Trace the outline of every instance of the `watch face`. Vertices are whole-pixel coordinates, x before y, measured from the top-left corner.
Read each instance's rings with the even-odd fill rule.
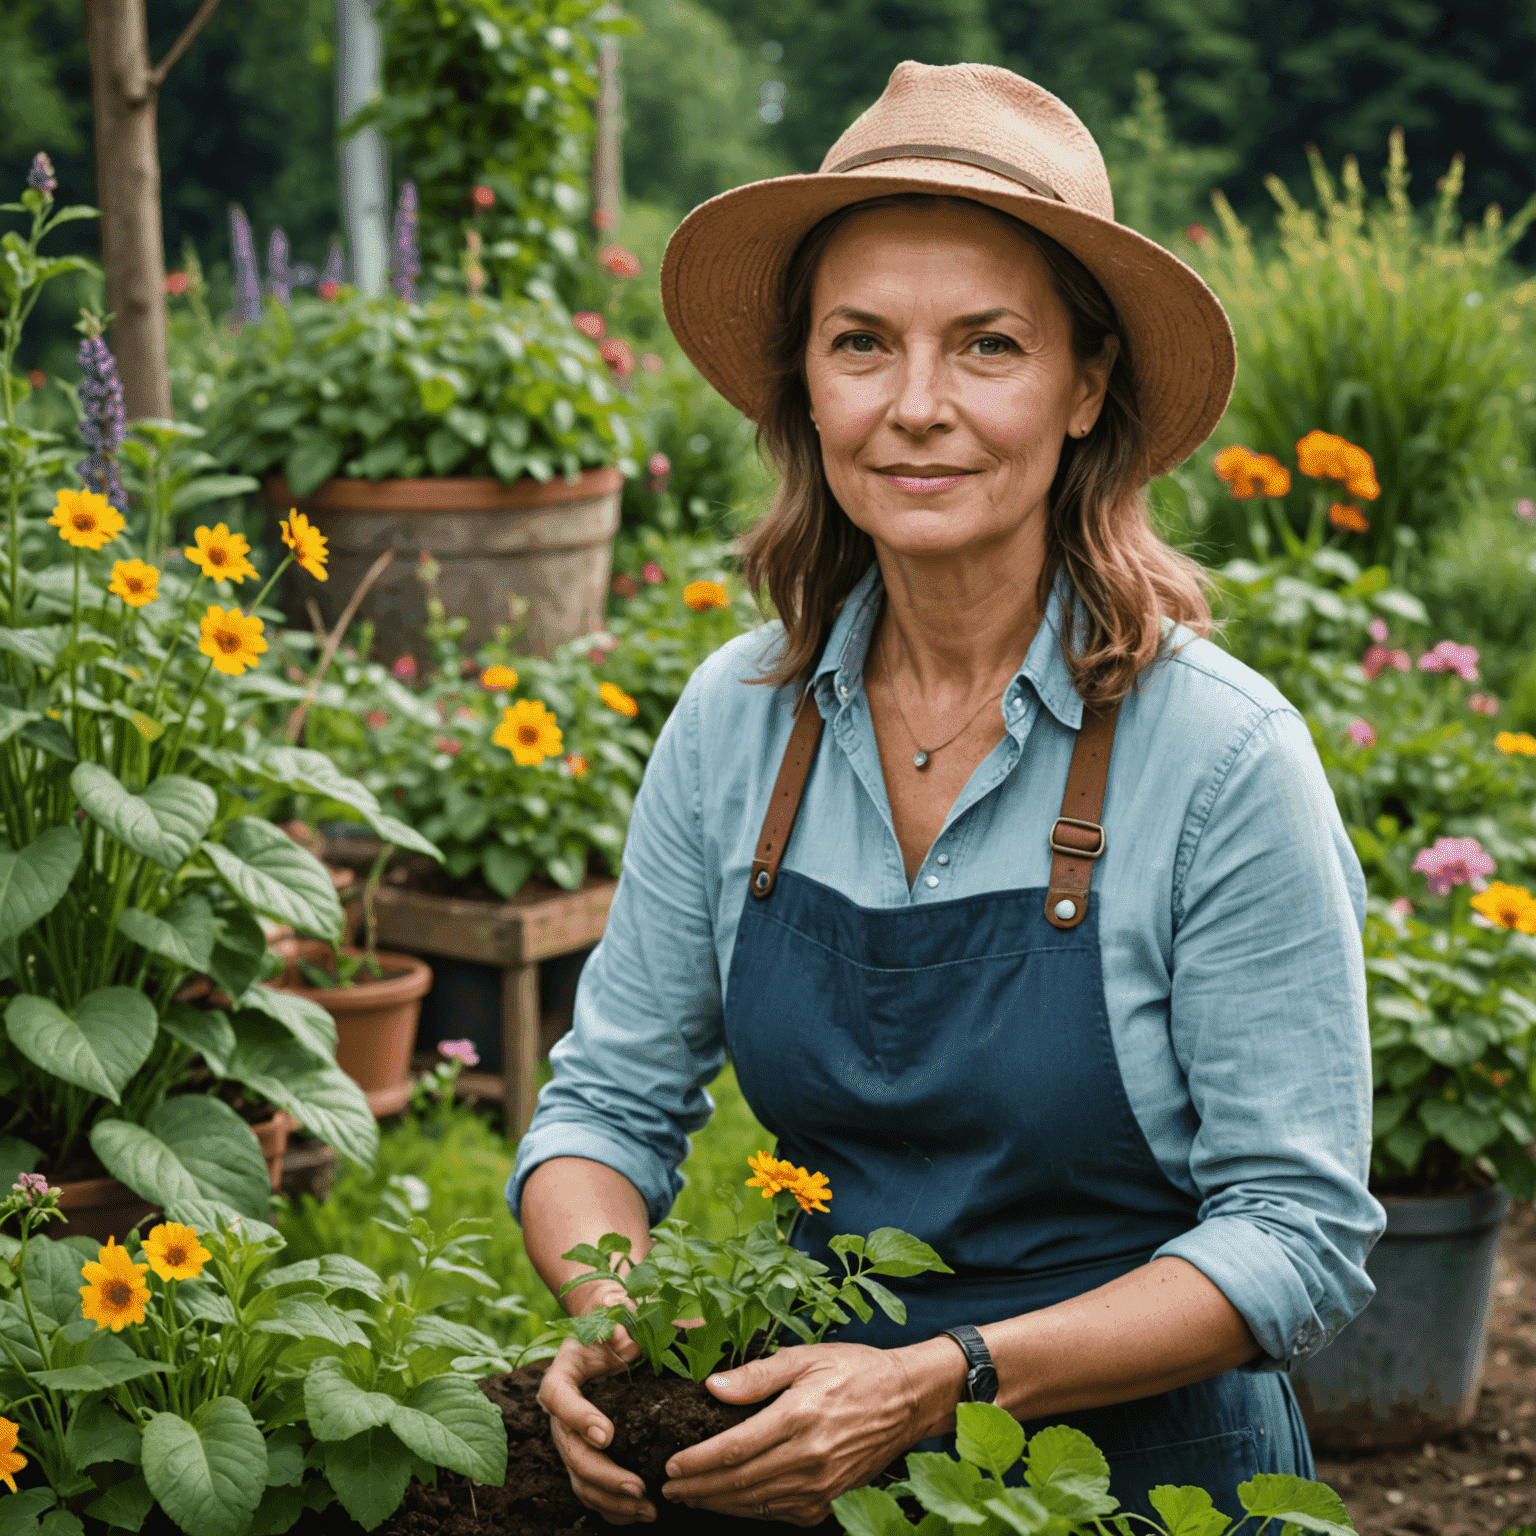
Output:
[[[981,1365],[972,1368],[968,1373],[968,1384],[972,1400],[980,1402],[995,1402],[999,1383],[995,1368],[990,1365]]]

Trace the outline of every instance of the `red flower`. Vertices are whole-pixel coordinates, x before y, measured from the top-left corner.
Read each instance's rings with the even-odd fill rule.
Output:
[[[646,562],[641,571],[641,577],[648,584],[663,584],[666,580],[666,575],[658,563],[653,560]]]
[[[320,284],[317,290],[319,297],[326,301],[332,301],[338,296],[340,289],[340,284],[335,282],[325,282]]]
[[[179,296],[185,294],[189,288],[189,278],[185,271],[177,270],[168,274],[164,280],[164,288],[167,293]]]
[[[1208,237],[1209,232],[1202,224],[1193,223],[1186,229],[1186,235],[1190,242],[1198,246],[1204,242]]]
[[[370,729],[379,729],[388,723],[389,717],[385,711],[378,709],[374,709],[367,714],[365,718],[366,723]]]
[[[619,338],[607,338],[600,343],[600,351],[604,361],[618,378],[624,379],[630,376],[636,365],[634,353],[627,342]]]
[[[439,736],[433,741],[436,748],[450,756],[456,756],[462,749],[462,743],[456,738],[444,736]]]
[[[416,675],[417,665],[413,655],[407,653],[402,655],[393,663],[392,670],[394,676],[400,680],[409,680]]]
[[[493,190],[482,184],[474,186],[471,192],[471,199],[478,208],[489,208],[495,205],[496,196]]]
[[[591,339],[600,340],[605,334],[605,322],[600,314],[589,311],[581,311],[572,316],[572,322],[576,329]]]
[[[615,244],[601,248],[598,253],[598,258],[611,274],[620,278],[631,278],[639,275],[642,270],[642,263],[632,253],[622,246]]]
[[[32,369],[27,376],[27,383],[35,390],[45,387],[48,381],[45,373],[38,369]]]
[[[638,593],[639,587],[633,578],[625,574],[619,574],[612,578],[611,589],[615,595],[627,599],[635,597]]]

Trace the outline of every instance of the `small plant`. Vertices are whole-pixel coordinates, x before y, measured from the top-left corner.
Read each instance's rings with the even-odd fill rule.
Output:
[[[1165,1536],[1300,1536],[1300,1532],[1347,1536],[1355,1529],[1340,1497],[1326,1485],[1287,1474],[1260,1474],[1238,1486],[1237,1494],[1246,1516],[1235,1523],[1216,1508],[1207,1490],[1163,1485],[1150,1490],[1149,1499],[1161,1520],[1121,1512],[1110,1490],[1110,1470],[1104,1457],[1088,1436],[1067,1426],[1051,1426],[1027,1438],[1021,1425],[995,1404],[961,1403],[957,1411],[957,1459],[936,1452],[913,1452],[906,1459],[907,1479],[884,1488],[860,1487],[835,1499],[831,1507],[848,1536],[904,1536],[913,1530],[897,1499],[913,1498],[926,1512],[916,1528],[925,1536],[1092,1536],[1147,1534]],[[1004,1475],[1022,1462],[1023,1486],[1005,1486]]]
[[[388,859],[396,851],[393,843],[385,842],[373,861],[361,898],[364,916],[365,945],[361,953],[346,955],[339,943],[333,943],[332,966],[328,969],[302,957],[297,958],[298,968],[313,987],[322,990],[347,988],[358,984],[360,972],[366,969],[369,979],[383,980],[384,972],[378,961],[376,948],[377,930],[376,897]]]

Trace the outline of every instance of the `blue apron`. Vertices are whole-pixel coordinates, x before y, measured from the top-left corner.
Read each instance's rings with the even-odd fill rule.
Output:
[[[777,867],[789,832],[781,824],[770,876],[753,866],[765,896],[745,903],[730,965],[724,1028],[742,1091],[759,1122],[778,1139],[778,1156],[829,1176],[832,1212],[803,1217],[795,1232],[796,1246],[842,1273],[826,1242],[834,1235],[894,1226],[928,1241],[956,1273],[884,1281],[907,1303],[908,1324],[849,1322],[834,1337],[884,1348],[925,1340],[946,1326],[992,1323],[1080,1295],[1146,1263],[1159,1246],[1197,1223],[1197,1201],[1166,1178],[1132,1113],[1118,1067],[1103,994],[1096,902],[1068,928],[1047,920],[1045,888],[1020,889],[894,909],[865,909],[811,878]],[[1202,1485],[1225,1514],[1241,1517],[1235,1487],[1261,1470],[1313,1476],[1311,1448],[1285,1375],[1237,1370],[1197,1384],[1124,1404],[1051,1416],[1025,1429],[1063,1422],[1089,1433],[1109,1460],[1112,1492],[1126,1509],[1151,1516],[1146,1490],[1161,1483]],[[953,1449],[953,1437],[922,1447]]]

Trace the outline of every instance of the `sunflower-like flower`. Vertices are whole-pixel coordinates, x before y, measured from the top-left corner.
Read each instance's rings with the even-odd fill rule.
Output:
[[[140,608],[158,599],[158,582],[161,574],[158,569],[138,559],[114,562],[109,591],[121,599],[128,607]]]
[[[1289,471],[1270,455],[1254,453],[1243,445],[1233,445],[1216,454],[1212,462],[1214,471],[1228,486],[1235,499],[1244,500],[1260,495],[1267,497],[1280,497],[1289,493],[1291,482]]]
[[[280,526],[283,542],[292,550],[296,563],[317,580],[325,581],[329,578],[326,567],[328,539],[303,514],[292,508],[288,518],[280,521]]]
[[[57,528],[62,539],[73,547],[97,551],[117,537],[123,530],[125,520],[104,495],[96,492],[61,489],[57,492],[55,507],[48,523]]]
[[[195,544],[184,549],[185,557],[209,578],[238,583],[258,576],[258,572],[248,559],[250,545],[243,535],[232,533],[222,521],[212,528],[198,527],[194,533]]]
[[[729,597],[725,587],[720,583],[709,581],[696,581],[685,586],[682,593],[683,600],[691,608],[701,613],[716,608],[726,608],[729,604]]]
[[[638,702],[613,683],[604,681],[599,688],[599,696],[603,704],[628,718],[634,718],[638,713]]]
[[[1495,880],[1471,898],[1471,907],[1499,926],[1529,934],[1536,934],[1536,899],[1527,889]]]
[[[201,1244],[195,1229],[183,1224],[168,1222],[155,1226],[144,1241],[144,1251],[151,1267],[160,1279],[167,1282],[195,1279],[212,1256]]]
[[[512,667],[502,664],[493,664],[485,669],[480,676],[481,685],[489,691],[505,691],[516,687],[520,675]]]
[[[1381,493],[1370,454],[1363,449],[1336,435],[1314,430],[1298,441],[1296,447],[1298,468],[1302,474],[1312,478],[1335,480],[1342,483],[1349,495],[1365,500],[1376,500]]]
[[[492,737],[493,742],[509,751],[519,766],[536,766],[546,758],[559,755],[562,749],[562,734],[555,717],[541,701],[521,700],[507,708]]]
[[[144,1323],[144,1305],[150,1298],[150,1292],[143,1278],[150,1265],[133,1263],[126,1250],[110,1239],[108,1245],[99,1249],[99,1261],[87,1261],[80,1274],[88,1283],[80,1288],[83,1316],[97,1324],[98,1329],[109,1327],[116,1333],[129,1323],[140,1324]]]
[[[227,611],[217,605],[210,605],[201,621],[200,652],[211,659],[215,670],[230,676],[240,676],[249,668],[255,666],[260,655],[269,648],[263,637],[264,622],[255,615],[246,615],[236,608]]]
[[[813,1173],[765,1153],[760,1152],[749,1157],[749,1166],[756,1176],[746,1181],[747,1186],[761,1188],[765,1200],[782,1191],[792,1194],[804,1212],[826,1212],[832,1195],[826,1176],[819,1172]]]
[[[0,1478],[14,1494],[17,1490],[13,1475],[25,1468],[29,1459],[18,1451],[19,1425],[0,1416]]]

